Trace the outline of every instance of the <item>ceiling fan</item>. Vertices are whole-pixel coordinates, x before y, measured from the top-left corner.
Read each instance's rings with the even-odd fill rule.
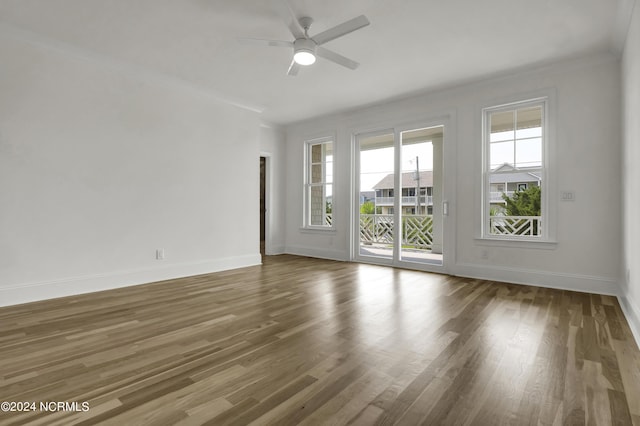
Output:
[[[293,48],[293,59],[286,74],[293,76],[297,75],[301,66],[305,66],[313,64],[318,56],[353,70],[358,67],[359,63],[321,46],[326,43],[369,25],[368,19],[363,15],[357,17],[322,32],[312,37],[308,35],[308,31],[314,19],[308,17],[297,18],[288,3],[284,0],[273,2],[277,5],[278,12],[284,20],[295,39],[291,41],[269,40],[250,38],[239,38],[243,42],[272,46]]]

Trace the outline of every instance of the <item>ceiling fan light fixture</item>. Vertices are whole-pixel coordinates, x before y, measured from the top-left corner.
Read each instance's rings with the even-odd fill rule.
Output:
[[[316,59],[315,51],[316,49],[316,45],[314,41],[310,39],[300,38],[302,39],[297,39],[294,43],[294,54],[293,58],[296,63],[300,65],[306,66],[315,63]]]
[[[315,55],[311,52],[306,50],[300,50],[294,53],[294,61],[300,65],[306,66],[315,63],[316,59]]]
[[[292,76],[297,75],[301,67],[314,64],[318,56],[329,61],[352,70],[358,69],[359,63],[322,46],[326,43],[349,34],[370,24],[364,14],[316,34],[312,39],[308,33],[313,20],[310,16],[298,18],[292,9],[289,0],[274,0],[274,4],[278,6],[278,12],[294,38],[293,42],[280,40],[270,40],[247,38],[239,39],[248,42],[275,47],[293,48],[293,57],[286,74]]]

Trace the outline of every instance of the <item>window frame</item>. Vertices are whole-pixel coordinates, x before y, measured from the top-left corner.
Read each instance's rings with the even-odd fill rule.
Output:
[[[335,151],[336,148],[335,137],[332,135],[304,140],[303,185],[303,220],[302,229],[306,230],[321,231],[335,231],[335,187],[335,162],[336,158]],[[325,189],[324,201],[326,206],[326,188],[329,184],[332,188],[332,219],[330,225],[319,225],[311,223],[311,213],[312,215],[311,203],[312,199],[311,194],[311,187],[323,186]],[[323,157],[321,163],[312,163],[312,146],[317,145],[324,145],[331,144],[332,159],[330,173],[333,180],[328,184],[326,180],[327,172],[326,158]],[[322,182],[311,182],[312,165],[322,164]],[[323,211],[323,220],[327,212]]]
[[[554,125],[551,114],[555,104],[554,92],[546,91],[544,93],[533,96],[522,96],[514,100],[483,107],[481,111],[482,163],[481,217],[480,234],[479,239],[486,242],[542,243],[553,243],[551,247],[555,246],[555,225],[554,214],[556,207],[551,194],[555,193],[555,185],[552,181],[552,163],[554,159],[553,139],[555,134]],[[490,117],[492,113],[509,111],[538,106],[542,107],[541,178],[541,211],[542,233],[538,236],[501,235],[490,233],[491,184],[490,179],[491,174],[490,153]]]

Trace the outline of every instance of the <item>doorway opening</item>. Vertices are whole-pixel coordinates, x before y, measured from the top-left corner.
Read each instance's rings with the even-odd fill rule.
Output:
[[[409,267],[424,265],[442,266],[444,233],[443,206],[443,145],[444,125],[418,127],[399,130],[395,129],[375,133],[361,134],[356,137],[356,188],[358,200],[356,205],[354,223],[355,256],[358,260]]]
[[[266,165],[266,157],[260,156],[260,207],[260,253],[263,258],[265,255],[266,233]]]

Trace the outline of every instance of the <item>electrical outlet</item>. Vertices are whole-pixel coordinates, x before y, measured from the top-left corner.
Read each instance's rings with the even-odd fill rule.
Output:
[[[159,260],[164,260],[165,256],[165,254],[164,249],[156,249],[156,259]]]
[[[484,249],[481,252],[481,259],[487,260],[489,257],[489,255],[488,250]]]
[[[573,191],[562,191],[561,196],[561,200],[564,201],[575,201],[575,192]]]

